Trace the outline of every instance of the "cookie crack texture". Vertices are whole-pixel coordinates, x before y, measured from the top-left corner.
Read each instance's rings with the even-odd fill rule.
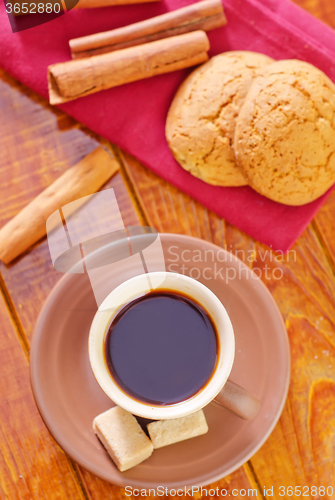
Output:
[[[273,63],[263,70],[263,75],[256,78],[248,93],[237,120],[234,141],[234,146],[237,160],[249,183],[256,191],[276,201],[291,205],[301,205],[312,201],[322,195],[335,181],[335,86],[322,72],[310,64],[300,61],[291,60]]]
[[[265,66],[271,64],[273,60],[264,55],[250,52],[236,51],[218,55],[197,69],[183,82],[174,99],[168,114],[166,128],[167,141],[174,156],[181,166],[197,177],[213,185],[232,186],[246,185],[247,181],[239,168],[236,164],[233,143],[236,119],[248,90],[253,80]]]

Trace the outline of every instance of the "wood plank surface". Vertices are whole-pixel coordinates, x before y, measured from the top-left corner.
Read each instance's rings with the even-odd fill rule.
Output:
[[[0,226],[15,214],[66,169],[82,157],[81,151],[85,146],[85,155],[98,145],[99,139],[72,120],[68,122],[65,135],[58,128],[58,124],[62,119],[62,113],[57,111],[50,114],[49,106],[3,73],[0,82],[0,108],[5,109],[10,123],[0,131],[5,150],[10,152],[9,156],[4,155],[0,168],[6,172],[5,181],[0,187],[2,199],[0,210]],[[2,283],[14,317],[19,326],[21,335],[28,351],[37,316],[49,292],[62,275],[54,270],[50,258],[47,242],[45,238],[8,266],[0,262],[0,268]],[[134,225],[143,223],[143,206],[139,209],[136,200],[132,199],[132,185],[127,187],[121,173],[113,177],[104,187],[114,187],[125,225]],[[102,481],[75,464],[76,470],[88,497],[94,499],[114,497],[125,498],[124,491],[120,488]],[[230,492],[235,488],[258,489],[249,467],[245,466],[216,484]],[[20,115],[25,125],[22,129],[17,126],[17,116],[12,124],[9,111],[20,99],[23,91],[23,104],[21,108]],[[28,118],[32,113],[39,118],[33,128],[28,128]],[[22,144],[16,160],[15,140]],[[48,157],[47,161],[38,152],[48,149]],[[41,476],[40,482],[47,481],[47,477]],[[33,178],[33,182],[25,182],[28,177]],[[12,163],[15,167],[14,171],[9,168]],[[23,140],[21,134],[25,136]]]
[[[295,3],[301,7],[330,26],[335,28],[335,3],[331,0],[294,0],[294,4]]]
[[[285,409],[279,423],[265,444],[249,461],[262,491],[273,487],[273,498],[282,499],[280,487],[297,486],[334,486],[334,447],[325,443],[335,443],[335,428],[331,419],[322,435],[312,433],[320,425],[316,418],[319,406],[325,406],[321,396],[327,391],[328,410],[335,415],[335,401],[329,396],[335,388],[335,310],[334,306],[335,284],[333,269],[313,227],[309,226],[292,249],[285,257],[256,242],[240,231],[221,220],[217,216],[146,169],[131,157],[120,152],[131,182],[146,209],[151,225],[163,232],[174,232],[199,237],[217,244],[231,251],[258,272],[277,302],[287,326],[291,348],[292,372],[289,394]],[[317,450],[323,449],[322,468],[319,464]],[[254,252],[254,259],[249,263],[250,252]],[[308,498],[314,498],[309,489]],[[335,498],[335,492],[330,498]]]
[[[3,72],[0,72],[0,107],[7,119],[0,124],[1,144],[2,154],[0,158],[1,183],[0,226],[4,224],[64,172],[68,168],[72,166],[98,146],[100,142],[107,147],[107,143],[94,135],[72,119],[49,105]],[[55,283],[63,276],[53,269],[46,238],[44,238],[7,267],[1,261],[0,269],[15,310],[19,311],[20,323],[29,341],[40,308]],[[129,199],[128,191],[122,179],[122,175],[118,172],[103,188],[114,188],[125,225],[138,224],[139,220],[135,210]],[[27,300],[33,291],[39,296],[39,301]],[[34,124],[30,125],[30,116],[34,116]]]
[[[9,356],[7,364],[9,374],[6,379],[6,370],[2,379],[9,392],[13,390],[13,404],[7,407],[5,399],[0,422],[4,427],[0,439],[0,447],[3,458],[0,486],[7,500],[34,500],[54,498],[76,499],[91,497],[80,480],[81,468],[72,462],[53,440],[40,417],[31,393],[27,358],[22,350],[22,344],[28,355],[33,328],[40,310],[51,289],[62,276],[52,266],[46,237],[9,265],[0,264],[0,283],[19,330],[10,334],[16,358]],[[2,181],[0,187],[0,226],[27,204],[41,191],[70,167],[95,148],[101,141],[73,120],[50,106],[1,71],[0,86],[0,108],[8,118],[0,123],[0,138],[2,153],[0,167]],[[125,225],[140,223],[120,173],[117,173],[103,188],[114,188]],[[97,491],[100,480],[85,471],[86,480],[92,492]],[[116,496],[116,487],[105,483],[104,497]],[[8,377],[12,374],[20,390],[14,397],[14,388],[8,382]],[[20,469],[25,480],[21,485],[13,471]],[[17,441],[16,449],[6,448],[8,440]],[[11,413],[16,417],[11,432]],[[36,118],[31,126],[31,116]],[[33,441],[39,435],[38,444]],[[3,355],[9,354],[9,347]],[[0,395],[6,395],[5,389]]]
[[[85,500],[85,496],[75,473],[72,463],[50,435],[43,422],[37,409],[31,390],[27,354],[18,337],[18,333],[2,294],[0,292],[0,364],[1,368],[0,391],[0,498],[12,500],[29,500],[33,499],[54,500],[61,498],[75,500]]]
[[[328,255],[334,270],[335,268],[335,233],[334,229],[335,211],[335,191],[333,191],[330,197],[325,205],[323,205],[316,215],[313,221],[314,226],[319,235],[320,241],[322,241],[324,248]]]

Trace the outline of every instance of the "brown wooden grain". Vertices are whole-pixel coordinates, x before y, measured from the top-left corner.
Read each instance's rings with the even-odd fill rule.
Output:
[[[4,154],[0,156],[1,185],[0,228],[13,217],[65,171],[99,145],[98,138],[61,112],[53,108],[2,72],[0,80],[0,108],[9,119],[0,127],[0,131]],[[19,310],[23,328],[30,338],[41,305],[53,286],[63,275],[53,270],[46,239],[44,238],[11,264],[7,266],[0,264],[1,271],[7,285],[10,295],[14,289],[13,298],[15,307]],[[129,198],[129,192],[123,181],[121,173],[117,173],[110,181],[105,184],[104,189],[113,188],[117,197],[124,223],[128,225],[139,223],[139,218]],[[42,302],[29,301],[29,308],[26,299],[36,286]],[[36,118],[33,126],[29,127],[29,119],[32,115]],[[15,103],[20,101],[20,112]],[[105,141],[101,141],[105,147],[109,147]],[[16,125],[21,121],[22,129]],[[20,142],[20,147],[15,146]],[[33,267],[37,268],[32,272]]]
[[[1,368],[0,387],[0,449],[0,498],[11,500],[30,500],[34,498],[52,500],[63,498],[79,500],[85,500],[84,494],[79,484],[71,462],[49,434],[42,420],[35,404],[30,385],[28,360],[18,336],[17,331],[3,297],[0,292],[0,364]]]
[[[315,228],[318,233],[326,251],[327,252],[335,270],[335,233],[334,229],[335,211],[335,189],[331,195],[327,202],[319,211],[316,215],[313,222]]]
[[[87,196],[92,194],[99,190],[119,169],[119,163],[111,152],[99,147],[86,156],[77,164],[69,169],[37,196],[0,230],[0,258],[4,263],[8,264],[42,238],[46,233],[46,223],[48,218],[57,210],[67,204],[79,199],[85,200]],[[48,231],[54,229],[49,224]]]
[[[9,266],[0,265],[0,283],[3,287],[12,314],[19,328],[19,334],[14,332],[16,355],[14,359],[8,347],[0,360],[0,364],[8,354],[8,365],[13,376],[13,384],[9,384],[6,369],[2,372],[4,405],[7,385],[9,393],[14,390],[14,381],[21,391],[8,407],[4,406],[0,416],[1,427],[8,432],[0,434],[0,447],[3,459],[0,476],[0,498],[2,499],[1,491],[6,492],[8,500],[72,499],[79,500],[84,498],[79,478],[82,472],[79,467],[75,470],[72,463],[54,442],[40,418],[31,394],[27,360],[21,346],[29,350],[33,327],[43,303],[54,285],[63,276],[52,268],[47,242],[45,237]],[[2,151],[0,169],[3,181],[0,187],[0,225],[6,222],[63,172],[99,144],[98,140],[82,127],[62,113],[52,108],[2,72],[0,82],[0,107],[8,118],[5,123],[1,121],[0,127]],[[114,188],[118,200],[124,223],[128,225],[139,223],[139,218],[130,201],[129,194],[120,174],[116,174],[103,188]],[[86,481],[94,493],[99,479],[85,472]],[[22,469],[28,485],[17,478],[13,471]],[[106,498],[117,488],[104,483]],[[0,329],[2,324],[6,332],[10,329],[0,315]],[[27,447],[21,450],[25,442],[18,435],[26,436]],[[12,440],[17,443],[16,447],[7,443]],[[13,420],[14,427],[11,432],[9,423]],[[31,126],[31,117],[35,116],[35,123]],[[20,356],[25,361],[20,368]],[[1,345],[4,340],[0,330]],[[20,102],[20,113],[16,110]]]
[[[262,500],[262,497],[252,474],[248,466],[243,466],[233,473],[227,476],[223,479],[207,486],[208,490],[212,488],[214,489],[218,488],[227,490],[227,497],[233,497],[233,490],[238,490],[243,489],[248,490],[254,490],[253,499]],[[99,480],[83,469],[81,469],[81,477],[86,490],[94,500],[103,500],[106,498],[115,498],[118,500],[125,500],[128,498],[135,500],[136,496],[126,497],[124,488],[119,488],[113,485],[110,485],[103,481]],[[187,500],[190,496],[181,495],[183,496],[174,497],[167,495],[159,497],[163,500],[173,500],[178,498],[182,500]],[[195,500],[206,497],[205,495],[201,496],[199,492],[192,497]],[[143,497],[144,498],[151,499],[156,498],[151,496],[149,497]],[[213,498],[222,498],[214,496]]]
[[[5,290],[14,315],[19,325],[22,337],[28,349],[30,344],[33,328],[42,305],[54,285],[62,275],[54,270],[50,260],[47,242],[44,238],[34,246],[28,252],[8,266],[0,264],[0,271],[3,278]],[[68,129],[66,138],[57,131],[57,120],[53,117],[49,119],[47,132],[43,127],[35,126],[34,131],[30,130],[30,141],[23,142],[22,149],[17,153],[24,155],[29,159],[31,155],[29,151],[33,144],[38,148],[40,141],[45,143],[49,142],[50,146],[48,150],[50,157],[49,164],[44,166],[50,183],[50,175],[54,178],[58,177],[61,172],[70,166],[66,158],[62,156],[63,148],[68,151],[71,159],[71,148],[77,146],[76,142],[72,145],[73,136],[78,134],[77,125],[73,121]],[[23,173],[19,168],[12,174],[17,176],[18,182],[13,184],[13,177],[7,174],[7,182],[0,192],[3,197],[0,206],[0,222],[7,220],[5,209],[1,213],[1,208],[7,207],[10,214],[13,215],[45,187],[46,183],[44,176],[38,175],[41,165],[41,160],[33,156],[31,163],[25,164],[21,161]],[[114,187],[125,225],[135,225],[145,221],[142,216],[142,208],[138,209],[131,201],[131,186],[126,187],[121,174],[117,174],[105,187]],[[102,481],[80,467],[75,466],[87,495],[94,500],[113,497],[125,499],[124,490]],[[215,485],[226,489],[231,492],[233,488],[258,489],[249,467],[242,467],[237,471]],[[42,124],[49,117],[50,109],[37,99],[29,98],[25,111],[28,115],[33,114],[39,118]],[[0,83],[0,106],[12,108],[15,101],[21,99],[20,95],[23,88],[8,77],[4,77],[7,86],[12,85],[12,93],[6,93],[5,102],[1,102],[1,80]],[[33,192],[30,188],[25,192],[21,175],[26,176],[26,169],[30,171],[35,183]],[[80,128],[80,135],[83,142],[89,141],[92,147],[96,145],[96,139],[91,139],[83,128]],[[62,160],[62,167],[59,171],[53,172],[52,166],[58,155]],[[11,128],[9,125],[9,134],[2,130],[2,140],[4,144],[12,139]],[[16,130],[16,139],[20,141],[20,133],[27,134],[26,128]],[[48,479],[45,475],[39,478],[42,484]],[[57,137],[56,146],[52,147],[55,137]],[[17,203],[17,194],[20,194],[20,203]],[[61,113],[57,111],[56,116],[60,118]],[[13,161],[13,155],[7,161]],[[4,165],[8,165],[5,158]],[[25,120],[21,113],[21,119]]]
[[[324,22],[330,26],[334,28],[335,26],[335,5],[333,0],[294,0],[294,4],[295,3],[307,11],[314,16],[320,19]]]

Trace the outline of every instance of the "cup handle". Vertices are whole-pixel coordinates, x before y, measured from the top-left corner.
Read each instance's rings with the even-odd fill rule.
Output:
[[[253,395],[245,389],[229,380],[227,380],[224,386],[214,399],[220,405],[230,410],[244,420],[252,420],[257,414],[260,408],[260,401]]]

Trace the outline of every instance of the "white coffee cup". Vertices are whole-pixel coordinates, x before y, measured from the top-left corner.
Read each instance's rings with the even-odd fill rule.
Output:
[[[110,293],[101,305],[92,322],[89,337],[89,357],[92,369],[96,379],[101,388],[114,403],[133,414],[153,420],[178,418],[192,413],[204,407],[214,399],[220,404],[247,420],[254,418],[261,404],[257,398],[241,387],[228,380],[233,365],[235,352],[235,339],[232,325],[226,310],[214,293],[201,283],[187,276],[174,273],[156,272],[139,275],[123,283]],[[113,320],[124,306],[135,299],[145,295],[154,289],[156,292],[160,290],[183,293],[202,305],[214,323],[219,337],[218,358],[213,374],[205,386],[194,396],[184,401],[164,406],[155,405],[139,401],[124,392],[113,379],[106,365],[104,354],[105,337]]]

